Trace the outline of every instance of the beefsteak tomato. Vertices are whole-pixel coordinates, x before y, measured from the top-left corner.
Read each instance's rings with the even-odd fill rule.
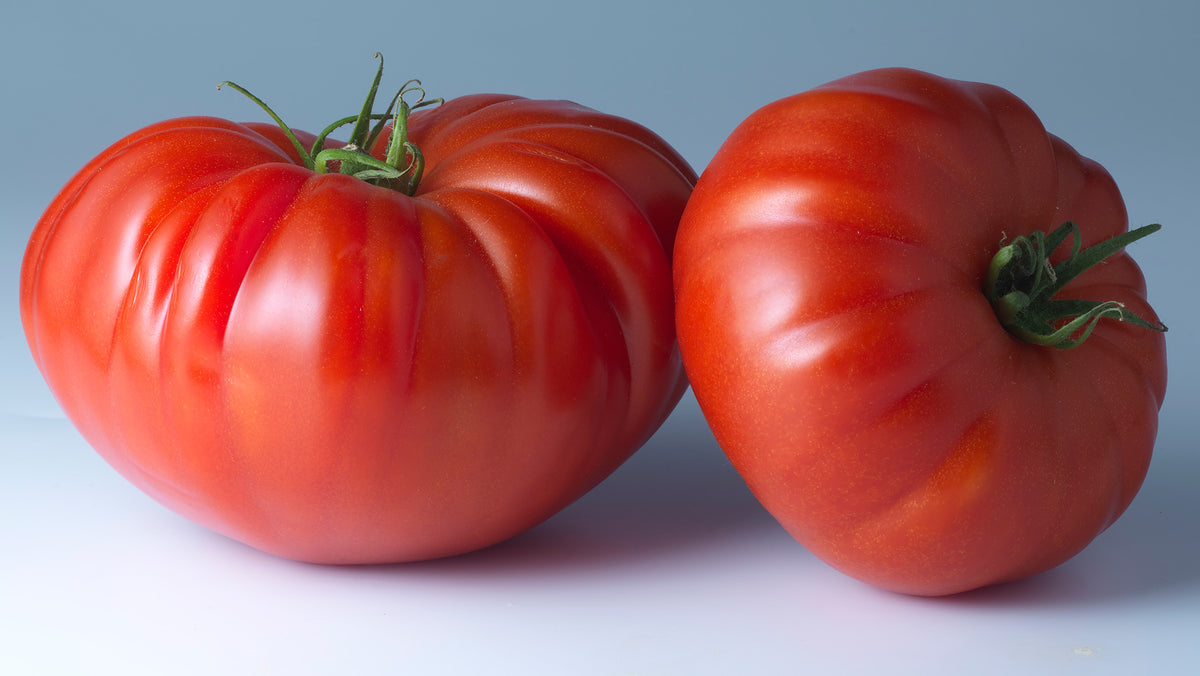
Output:
[[[56,399],[83,435],[115,469],[162,504],[215,531],[286,558],[323,563],[397,562],[453,555],[499,542],[544,520],[604,479],[655,431],[687,388],[674,333],[670,254],[678,221],[695,180],[694,171],[661,137],[633,122],[567,102],[469,94],[432,108],[406,102],[407,85],[385,113],[372,113],[379,74],[347,146],[278,125],[197,117],[169,120],[137,131],[101,153],[66,184],[35,227],[22,263],[19,306],[28,344]]]
[[[1080,551],[1124,511],[1141,485],[1149,463],[1166,383],[1165,340],[1147,299],[1143,275],[1123,247],[1157,227],[1128,232],[1124,202],[1110,174],[1047,131],[1025,103],[999,87],[951,80],[908,69],[884,69],[851,76],[765,106],[737,127],[702,174],[681,222],[674,257],[678,331],[683,357],[697,400],[719,444],[767,510],[802,544],[835,568],[876,586],[917,595],[942,595],[1027,576],[1054,567]]]

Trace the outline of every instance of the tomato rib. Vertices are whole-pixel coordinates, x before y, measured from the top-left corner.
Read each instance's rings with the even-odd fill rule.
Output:
[[[954,593],[1043,571],[1071,558],[1125,509],[1145,477],[1166,381],[1165,342],[1149,306],[1140,272],[1124,251],[1072,278],[1082,265],[1148,231],[1129,234],[1124,201],[1108,173],[1046,130],[1026,104],[998,86],[950,80],[908,69],[883,69],[854,75],[770,104],[753,113],[732,132],[702,174],[681,221],[673,255],[680,349],[697,399],[722,448],[763,504],[784,527],[818,556],[858,579],[899,592],[928,595]],[[1026,344],[989,300],[1001,289],[1014,316],[1025,310],[1023,294],[1038,302],[1063,294],[1025,319],[1052,335],[1067,311],[1081,315],[1094,336],[1068,351]],[[1062,264],[1072,246],[1030,264],[1023,256],[1062,239],[1065,221],[1077,224],[1083,251],[1078,264]],[[999,247],[1017,240],[1016,266],[996,276],[989,267]],[[1119,236],[1096,251],[1085,247]]]
[[[669,246],[696,174],[663,140],[639,125],[570,103],[481,94],[413,112],[403,140],[374,113],[355,118],[354,147],[281,126],[190,117],[154,125],[114,144],[70,181],[35,228],[22,266],[21,317],[35,359],[68,416],[110,464],[155,499],[204,526],[279,556],[324,563],[379,563],[446,556],[489,546],[541,522],[600,482],[656,430],[687,387],[674,332]],[[391,177],[417,149],[426,160],[422,182],[407,196]],[[320,173],[303,156],[332,149],[341,154]]]

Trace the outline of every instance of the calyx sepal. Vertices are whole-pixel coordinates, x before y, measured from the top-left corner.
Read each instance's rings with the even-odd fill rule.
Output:
[[[228,86],[242,94],[258,105],[273,119],[293,145],[305,166],[318,173],[329,173],[335,166],[338,173],[347,174],[373,184],[397,190],[411,196],[416,192],[424,170],[424,158],[419,148],[408,139],[407,117],[416,109],[443,103],[443,99],[426,99],[420,80],[412,79],[403,85],[382,114],[373,112],[383,69],[383,56],[376,52],[379,65],[361,110],[357,115],[345,117],[327,126],[316,138],[311,147],[306,147],[287,124],[263,101],[241,86],[229,81],[222,82],[218,87]],[[329,136],[338,129],[351,124],[355,124],[349,141],[341,147],[324,148]],[[381,160],[370,154],[389,119],[393,122],[385,158]],[[414,92],[418,99],[411,104],[404,98]]]
[[[1081,273],[1120,251],[1130,244],[1159,230],[1160,224],[1151,224],[1122,234],[1083,249],[1080,229],[1072,222],[1067,222],[1048,234],[1039,230],[1019,237],[1001,247],[994,256],[989,267],[986,291],[999,320],[1009,332],[1029,343],[1067,349],[1077,347],[1087,340],[1102,319],[1114,319],[1155,331],[1166,332],[1166,326],[1144,319],[1117,301],[1061,300],[1053,297]],[[1051,264],[1050,257],[1069,237],[1071,241],[1071,254],[1058,264]]]

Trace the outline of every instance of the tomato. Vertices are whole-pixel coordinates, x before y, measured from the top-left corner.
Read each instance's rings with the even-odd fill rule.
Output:
[[[705,169],[683,216],[674,253],[677,327],[683,358],[696,398],[719,444],[766,509],[803,545],[833,567],[877,587],[918,595],[949,594],[1047,571],[1079,552],[1127,508],[1147,473],[1166,383],[1164,330],[1147,301],[1144,277],[1123,246],[1158,227],[1128,232],[1124,202],[1110,174],[1047,131],[1027,105],[1001,87],[950,80],[908,69],[885,69],[853,75],[764,106],[738,126]]]
[[[217,532],[282,557],[321,563],[397,562],[453,555],[497,543],[546,519],[604,479],[655,431],[687,388],[674,333],[670,254],[678,220],[695,179],[692,169],[661,137],[633,122],[570,103],[473,94],[431,108],[394,99],[395,115],[371,113],[378,75],[348,148],[283,126],[195,117],[160,122],[125,137],[87,164],[53,200],[31,236],[21,270],[20,309],[28,345],[51,390],[84,437],[119,472],[165,506]]]

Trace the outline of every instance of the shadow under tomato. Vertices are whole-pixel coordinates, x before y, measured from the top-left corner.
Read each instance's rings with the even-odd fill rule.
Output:
[[[1106,604],[1132,599],[1175,594],[1200,586],[1200,533],[1197,529],[1197,517],[1200,513],[1200,493],[1194,482],[1200,475],[1200,458],[1183,444],[1161,444],[1145,484],[1126,513],[1079,555],[1051,571],[1029,578],[948,597],[950,603],[984,607],[1055,607]]]
[[[684,404],[638,452],[593,490],[541,524],[506,541],[472,552],[434,560],[376,565],[324,566],[312,564],[311,569],[368,577],[488,579],[554,575],[569,576],[583,572],[647,566],[674,557],[693,556],[703,548],[727,552],[731,542],[773,534],[789,544],[794,542],[758,503],[712,437],[697,408]],[[262,553],[196,526],[198,530],[235,551],[261,557]]]
[[[598,488],[538,527],[502,543],[471,553],[433,561],[361,567],[358,571],[415,578],[519,578],[632,568],[685,557],[727,552],[743,543],[774,537],[791,544],[790,537],[757,502],[710,436],[697,412],[679,411],[656,436]],[[1034,577],[950,596],[930,599],[894,595],[913,602],[941,604],[948,607],[989,609],[1086,606],[1179,592],[1200,586],[1200,539],[1196,539],[1196,515],[1200,513],[1200,494],[1193,481],[1200,473],[1200,457],[1178,444],[1173,445],[1161,443],[1146,483],[1126,514],[1071,561]],[[797,545],[797,561],[815,561]]]
[[[486,549],[441,560],[389,566],[399,570],[446,573],[570,573],[588,569],[639,565],[705,546],[723,546],[730,539],[757,536],[763,529],[780,528],[755,499],[708,434],[679,434],[665,429],[593,491],[534,529]]]

